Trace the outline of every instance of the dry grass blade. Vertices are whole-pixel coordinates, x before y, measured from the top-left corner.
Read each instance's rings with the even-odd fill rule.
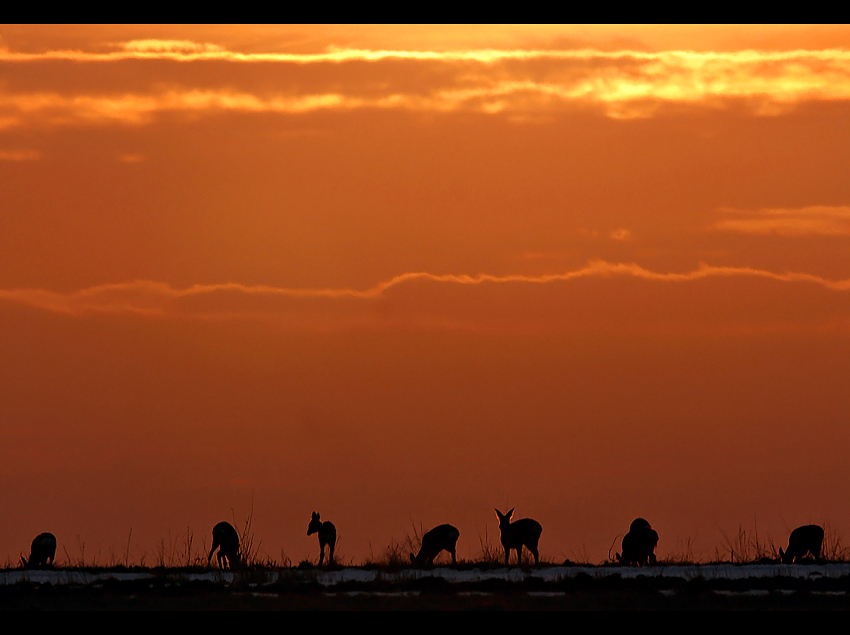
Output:
[[[678,538],[675,551],[665,557],[664,562],[668,564],[681,565],[690,565],[698,563],[701,558],[696,555],[694,546],[695,538],[689,536],[683,540]]]
[[[722,551],[717,551],[717,561],[727,561],[723,553],[728,552],[728,562],[740,564],[769,561],[777,561],[779,557],[778,548],[769,533],[765,540],[760,536],[756,525],[753,531],[748,531],[739,525],[737,534],[731,537],[721,530],[723,537]]]
[[[841,537],[835,528],[830,523],[824,523],[824,537],[821,550],[821,559],[830,562],[846,562],[850,556],[850,549],[842,545]]]
[[[479,530],[479,539],[480,551],[477,559],[484,564],[493,565],[497,565],[501,564],[504,553],[502,546],[494,544],[489,537],[486,525],[483,538]]]
[[[371,564],[396,569],[405,567],[410,565],[410,553],[415,554],[419,552],[421,548],[422,537],[424,532],[421,526],[417,529],[415,524],[411,522],[412,530],[412,535],[408,534],[403,540],[399,541],[392,539],[385,550],[383,557],[380,561],[375,562],[373,557],[371,560]]]
[[[245,520],[239,533],[240,559],[241,564],[247,567],[260,565],[264,564],[260,561],[259,553],[262,541],[257,541],[255,535],[253,527],[254,505],[253,494],[252,496],[250,508]],[[234,522],[234,526],[238,526],[235,520],[235,514],[232,508],[231,511]]]

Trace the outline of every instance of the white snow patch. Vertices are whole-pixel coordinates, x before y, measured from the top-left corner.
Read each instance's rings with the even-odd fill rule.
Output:
[[[330,571],[313,570],[253,571],[248,573],[253,584],[257,577],[265,576],[265,584],[271,584],[284,580],[313,581],[325,587],[332,587],[345,582],[369,583],[380,580],[391,583],[428,578],[440,578],[453,583],[465,583],[495,580],[519,582],[532,578],[548,582],[555,582],[583,575],[598,579],[614,576],[631,579],[638,577],[719,580],[731,580],[784,577],[802,579],[837,578],[850,575],[850,563],[815,565],[737,565],[733,564],[652,566],[648,567],[590,566],[557,566],[522,569],[516,567],[456,569],[445,567],[430,569],[406,569],[392,572],[373,569],[349,568]],[[202,573],[184,573],[174,571],[158,574],[143,572],[89,572],[58,570],[0,570],[0,585],[12,585],[25,582],[58,585],[92,585],[110,581],[166,580],[171,583],[203,581],[228,584],[239,580],[243,573],[215,570]]]

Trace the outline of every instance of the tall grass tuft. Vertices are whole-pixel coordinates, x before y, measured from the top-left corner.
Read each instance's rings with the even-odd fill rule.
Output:
[[[406,541],[399,542],[394,539],[392,539],[385,550],[384,557],[379,563],[382,566],[394,569],[403,567],[409,565],[409,551],[406,546]]]
[[[64,544],[63,543],[63,548],[66,558],[67,566],[71,568],[83,568],[97,566],[97,562],[87,563],[85,559],[85,543],[79,534],[77,534],[76,539],[79,551],[79,555],[77,559],[72,558]]]
[[[486,525],[483,537],[480,532],[478,534],[480,548],[477,560],[486,565],[497,566],[502,564],[502,559],[504,555],[504,550],[500,544],[494,544],[489,537]]]
[[[765,561],[777,561],[779,557],[778,548],[774,540],[769,534],[765,537],[760,535],[756,526],[753,531],[748,531],[740,525],[735,535],[730,536],[721,530],[723,541],[720,547],[716,549],[716,561],[741,564]]]
[[[242,526],[241,530],[237,530],[239,534],[240,558],[241,565],[246,567],[257,566],[261,566],[265,563],[260,560],[260,549],[262,544],[262,540],[257,541],[253,527],[254,505],[253,494],[249,511]],[[238,527],[235,518],[235,514],[231,508],[234,523],[234,527]],[[266,563],[270,562],[270,559],[266,558]]]
[[[822,545],[820,558],[828,562],[846,562],[850,557],[850,548],[843,546],[841,537],[836,529],[829,523],[825,522],[823,525],[824,533],[824,539]]]
[[[396,569],[410,566],[410,553],[418,553],[421,548],[421,543],[424,532],[421,526],[417,529],[416,524],[412,523],[412,535],[408,534],[405,538],[401,540],[391,539],[388,545],[380,558],[375,558],[372,548],[371,543],[369,544],[370,550],[370,557],[367,559],[366,566]]]
[[[691,565],[699,563],[702,558],[695,553],[694,542],[696,539],[690,536],[684,539],[677,539],[676,547],[674,551],[666,556],[663,562],[668,564],[683,565]]]

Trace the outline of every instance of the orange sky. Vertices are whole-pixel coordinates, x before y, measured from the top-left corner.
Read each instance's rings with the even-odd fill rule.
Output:
[[[0,555],[14,563],[36,533],[53,530],[71,558],[122,555],[132,528],[131,560],[154,562],[159,544],[191,531],[199,550],[216,521],[244,518],[252,502],[260,550],[273,559],[317,557],[318,545],[305,531],[313,510],[336,524],[345,561],[361,562],[417,527],[450,522],[460,528],[459,557],[477,557],[482,535],[497,540],[496,506],[542,522],[541,555],[601,562],[634,517],[645,516],[660,533],[659,558],[686,552],[709,559],[739,525],[784,540],[792,527],[815,521],[850,536],[848,445],[850,320],[850,27],[199,27],[0,27],[0,503]]]

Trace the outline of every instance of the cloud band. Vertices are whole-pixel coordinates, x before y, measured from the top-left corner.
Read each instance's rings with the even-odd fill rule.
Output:
[[[177,289],[164,282],[138,281],[96,286],[70,293],[62,293],[41,289],[0,289],[0,300],[67,315],[81,315],[93,313],[130,313],[152,316],[164,316],[171,313],[170,304],[180,300],[230,294],[243,297],[266,298],[311,299],[368,301],[382,297],[392,289],[417,282],[468,286],[521,284],[544,285],[586,278],[627,277],[667,283],[685,283],[709,278],[738,277],[762,278],[779,282],[813,284],[832,291],[844,292],[850,290],[850,279],[830,280],[812,274],[791,272],[779,273],[754,268],[702,265],[693,271],[681,273],[652,271],[634,263],[612,263],[596,260],[581,268],[563,273],[542,275],[438,274],[423,272],[411,272],[400,274],[366,289],[340,288],[292,288],[232,283],[200,285]],[[220,310],[228,315],[240,315],[240,310]]]

